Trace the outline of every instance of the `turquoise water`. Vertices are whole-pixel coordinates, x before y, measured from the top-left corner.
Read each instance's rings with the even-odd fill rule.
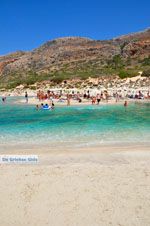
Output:
[[[21,145],[26,145],[30,146],[37,145],[45,145],[49,147],[63,146],[74,147],[85,147],[89,146],[110,144],[143,143],[150,143],[150,103],[144,104],[130,104],[126,109],[121,105],[90,106],[62,107],[57,107],[52,111],[43,111],[41,110],[37,111],[34,106],[26,105],[20,105],[14,104],[14,99],[10,98],[6,104],[0,104],[0,144],[2,145],[6,144]]]

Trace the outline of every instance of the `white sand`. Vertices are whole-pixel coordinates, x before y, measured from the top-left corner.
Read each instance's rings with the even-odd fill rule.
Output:
[[[98,149],[90,151],[66,152],[49,153],[43,150],[39,151],[40,165],[0,165],[0,226],[43,226],[47,225],[52,226],[139,226],[150,226],[150,153],[148,147],[138,148],[130,148],[119,147],[114,149]]]

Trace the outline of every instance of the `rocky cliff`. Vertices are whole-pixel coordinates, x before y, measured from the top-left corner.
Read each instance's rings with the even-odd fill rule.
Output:
[[[55,40],[46,42],[46,43],[30,52],[25,52],[19,51],[15,53],[4,56],[0,56],[0,86],[5,87],[10,86],[14,87],[22,83],[27,85],[46,80],[58,83],[66,79],[66,80],[75,78],[86,79],[90,77],[111,76],[116,75],[124,77],[131,77],[137,74],[139,70],[145,71],[149,77],[150,57],[150,29],[145,30],[145,31],[118,37],[111,40],[92,40],[87,38],[73,37],[60,38]]]

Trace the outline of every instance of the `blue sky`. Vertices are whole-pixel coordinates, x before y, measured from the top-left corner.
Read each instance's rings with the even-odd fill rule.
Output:
[[[76,36],[89,37],[93,39],[109,39],[121,35],[142,30],[150,26],[150,1],[148,0],[99,0],[47,0],[0,0],[0,55],[19,50],[30,50],[37,47],[47,41],[58,37],[71,36]]]

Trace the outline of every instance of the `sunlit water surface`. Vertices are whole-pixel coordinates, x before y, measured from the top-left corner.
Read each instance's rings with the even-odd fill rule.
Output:
[[[99,145],[137,144],[143,143],[148,145],[150,142],[150,103],[136,104],[130,104],[126,109],[121,105],[90,106],[84,106],[56,107],[54,111],[41,110],[37,111],[34,106],[22,104],[15,104],[16,98],[8,98],[7,103],[5,104],[0,103],[0,145],[8,145],[33,146],[62,147],[91,147]]]

